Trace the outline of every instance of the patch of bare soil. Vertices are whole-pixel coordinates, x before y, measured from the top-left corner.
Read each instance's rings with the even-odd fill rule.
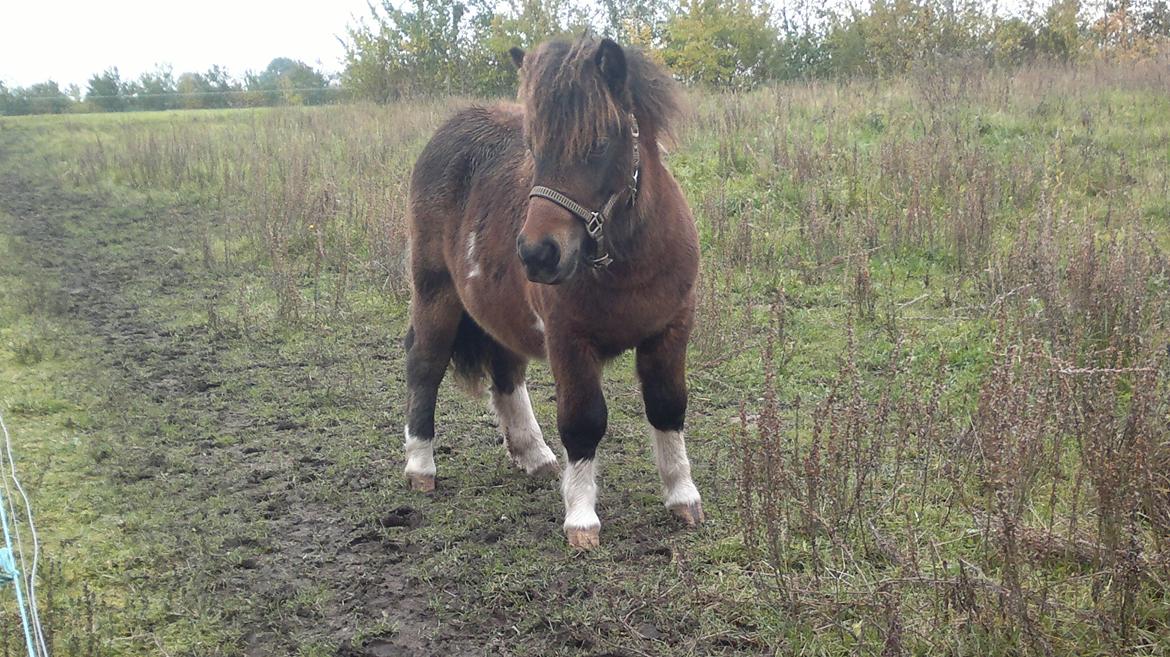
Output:
[[[25,247],[29,270],[60,281],[67,317],[87,328],[99,350],[89,355],[109,388],[108,408],[94,410],[106,425],[94,438],[108,443],[94,452],[126,505],[123,509],[97,509],[101,513],[134,512],[149,519],[141,531],[145,539],[169,544],[168,561],[156,564],[158,576],[144,586],[181,600],[174,604],[199,614],[214,614],[238,641],[222,649],[248,655],[292,654],[316,645],[350,656],[483,654],[484,628],[452,628],[437,622],[427,607],[434,588],[410,577],[409,557],[441,548],[411,538],[426,519],[420,510],[407,506],[355,512],[350,503],[354,493],[401,484],[391,459],[394,431],[384,407],[394,383],[372,376],[356,379],[351,374],[371,362],[391,379],[401,370],[395,336],[360,336],[355,346],[310,360],[287,352],[278,338],[235,335],[198,326],[170,329],[157,314],[160,308],[202,303],[225,285],[193,258],[181,256],[193,215],[171,209],[123,207],[108,198],[67,192],[45,181],[24,179],[9,172],[0,177],[0,207],[15,218],[10,228]],[[338,465],[339,446],[350,441],[361,456]],[[364,427],[337,420],[332,408],[366,418]],[[381,446],[368,437],[387,436]]]

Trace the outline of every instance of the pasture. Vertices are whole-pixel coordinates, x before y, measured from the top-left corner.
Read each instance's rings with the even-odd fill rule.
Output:
[[[439,487],[432,496],[411,492],[403,477],[406,189],[413,161],[439,122],[470,99],[403,102],[392,105],[0,118],[0,398],[43,540],[41,615],[60,655],[1020,655],[1164,654],[1170,650],[1170,296],[1170,82],[1165,61],[990,73],[947,65],[885,82],[788,84],[742,94],[689,91],[690,114],[666,160],[695,212],[702,242],[700,304],[689,359],[688,446],[708,519],[698,530],[683,529],[662,507],[631,356],[606,369],[610,429],[600,448],[602,547],[583,555],[565,545],[558,485],[510,469],[489,407],[444,381],[438,404]],[[529,384],[538,419],[556,446],[552,379],[545,364],[535,363]],[[21,649],[10,611],[0,606],[0,656]]]

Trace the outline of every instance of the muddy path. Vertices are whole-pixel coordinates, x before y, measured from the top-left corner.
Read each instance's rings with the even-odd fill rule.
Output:
[[[24,246],[30,276],[57,283],[62,317],[82,327],[93,339],[90,354],[108,405],[93,436],[99,465],[126,505],[106,513],[131,512],[146,519],[137,531],[148,541],[166,543],[153,589],[168,590],[171,604],[218,617],[223,625],[238,631],[238,643],[215,649],[252,655],[293,654],[307,646],[334,647],[343,655],[482,655],[482,643],[473,632],[443,626],[427,608],[432,589],[413,578],[405,557],[436,548],[412,539],[412,531],[426,520],[422,511],[406,504],[354,513],[352,493],[398,481],[387,436],[395,435],[384,407],[399,357],[392,336],[347,336],[357,342],[323,352],[306,349],[292,354],[279,339],[252,336],[246,339],[196,321],[176,326],[162,314],[224,288],[224,280],[186,253],[184,235],[195,211],[171,208],[151,217],[152,208],[118,205],[109,197],[65,191],[62,187],[6,171],[0,182],[0,208],[15,219],[8,228]],[[339,468],[327,445],[349,442],[361,433],[359,465]],[[331,404],[369,415],[361,428],[319,414],[328,395]],[[380,378],[357,362],[378,364]],[[368,375],[358,382],[350,373],[365,369]]]

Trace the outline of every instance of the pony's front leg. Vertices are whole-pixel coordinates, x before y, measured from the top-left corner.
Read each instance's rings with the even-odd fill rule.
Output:
[[[664,504],[671,512],[689,526],[697,526],[704,518],[700,496],[691,476],[691,470],[683,435],[683,427],[688,395],[685,377],[686,348],[691,321],[690,311],[662,332],[638,345],[636,357],[637,371],[641,381],[646,414],[652,428],[654,458],[663,484]]]
[[[599,546],[600,521],[595,510],[597,494],[596,477],[596,449],[607,428],[607,409],[600,383],[601,369],[600,360],[592,347],[583,342],[549,340],[549,360],[556,384],[558,429],[565,449],[567,462],[562,479],[562,489],[565,507],[564,531],[571,546],[587,550]]]

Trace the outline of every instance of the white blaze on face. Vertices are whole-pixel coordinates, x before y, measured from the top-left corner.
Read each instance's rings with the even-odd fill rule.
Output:
[[[532,474],[543,467],[556,463],[556,457],[544,441],[542,433],[534,415],[526,385],[522,383],[510,394],[502,394],[493,390],[491,401],[504,435],[505,445],[514,462],[528,473]]]
[[[678,431],[662,431],[652,428],[654,457],[664,489],[664,505],[670,508],[692,504],[700,501],[700,495],[692,480],[689,462],[682,432]]]
[[[467,276],[468,279],[474,278],[480,276],[481,270],[478,262],[476,258],[477,240],[477,233],[473,231],[468,233],[467,242],[467,249],[466,258],[469,266],[469,270]]]
[[[404,451],[406,458],[405,475],[420,475],[433,477],[436,472],[436,468],[433,457],[433,440],[422,439],[411,436],[409,428],[404,429],[405,437]]]
[[[569,462],[564,471],[562,482],[562,490],[566,512],[564,524],[564,530],[581,529],[595,529],[600,527],[600,521],[595,511],[597,488],[595,481],[596,469],[596,459],[585,459],[575,462]]]
[[[545,324],[542,318],[538,315],[534,324],[534,328],[540,333],[543,334],[545,331]]]

